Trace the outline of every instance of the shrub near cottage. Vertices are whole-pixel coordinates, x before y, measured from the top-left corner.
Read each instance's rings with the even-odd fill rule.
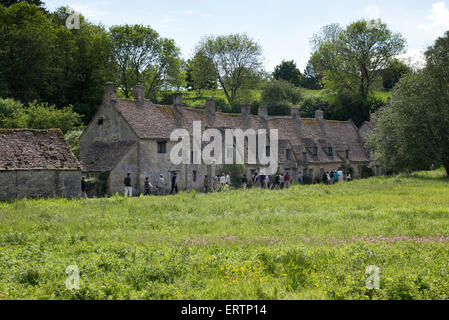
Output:
[[[0,299],[449,299],[449,181],[442,170],[406,176],[380,177],[355,181],[349,184],[298,186],[276,191],[256,189],[227,191],[213,194],[185,193],[169,197],[126,198],[118,195],[109,199],[83,200],[26,200],[0,204]],[[67,267],[75,265],[80,269],[80,286],[78,290],[66,289]],[[367,266],[379,267],[380,286],[378,290],[367,288]]]

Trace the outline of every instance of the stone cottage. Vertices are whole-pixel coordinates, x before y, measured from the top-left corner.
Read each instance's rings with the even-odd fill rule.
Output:
[[[80,138],[80,160],[88,177],[97,177],[105,171],[108,175],[107,188],[109,194],[123,193],[123,177],[130,172],[136,194],[142,192],[143,182],[146,176],[154,184],[161,173],[168,183],[173,172],[178,172],[179,189],[202,189],[205,175],[214,176],[219,167],[214,165],[173,165],[170,160],[170,150],[177,142],[170,142],[171,132],[178,128],[187,129],[192,136],[193,121],[201,121],[202,129],[213,128],[220,130],[229,129],[279,129],[279,168],[280,172],[289,171],[295,178],[299,172],[314,178],[328,170],[337,169],[342,166],[352,167],[356,177],[360,176],[362,167],[369,164],[370,160],[364,149],[358,129],[351,121],[331,121],[323,119],[323,111],[317,111],[314,119],[304,119],[299,116],[299,109],[293,107],[290,116],[268,116],[267,107],[259,107],[258,115],[251,115],[249,106],[243,106],[240,114],[229,114],[217,112],[214,99],[208,99],[204,108],[188,108],[182,102],[181,93],[174,94],[174,102],[172,106],[158,105],[144,99],[144,88],[139,85],[134,88],[134,100],[116,98],[116,85],[108,82],[105,86],[105,95],[104,100],[98,111]],[[256,165],[246,165],[248,176],[260,168]]]
[[[81,164],[72,152],[63,135],[59,129],[45,130],[13,129],[0,129],[0,201],[8,201],[23,198],[60,197],[79,197],[81,193],[80,185],[81,175]]]

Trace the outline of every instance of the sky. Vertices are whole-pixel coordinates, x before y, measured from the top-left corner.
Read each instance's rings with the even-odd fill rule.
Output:
[[[101,1],[73,0],[43,0],[50,11],[67,5],[84,15],[89,21],[109,26],[127,24],[138,24],[149,25],[163,37],[174,39],[181,50],[184,59],[190,58],[195,47],[205,35],[223,35],[233,33],[246,33],[263,47],[265,69],[270,72],[283,60],[294,60],[300,69],[304,69],[311,54],[309,42],[314,33],[318,33],[322,26],[332,23],[338,23],[345,26],[361,18],[379,18],[388,25],[392,31],[401,33],[407,41],[407,49],[406,58],[411,58],[414,63],[422,63],[422,52],[449,28],[449,0],[380,0],[376,1],[358,0],[233,0],[220,1],[214,0],[192,0],[188,1],[174,0],[149,0],[125,1],[121,0]]]

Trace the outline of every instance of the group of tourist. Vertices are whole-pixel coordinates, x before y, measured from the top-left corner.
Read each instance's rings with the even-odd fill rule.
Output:
[[[341,182],[345,180],[347,181],[351,181],[352,179],[351,173],[348,171],[345,176],[344,170],[340,168],[339,170],[333,170],[329,172],[324,172],[322,178],[322,182],[327,185],[336,183]]]
[[[290,187],[292,177],[288,171],[284,173],[279,173],[273,176],[255,172],[252,177],[251,181],[253,187],[267,189],[273,189],[278,190],[288,188]],[[211,191],[219,191],[231,186],[231,173],[227,174],[223,173],[220,175],[216,175],[212,180],[206,175],[204,179],[204,192],[207,193]],[[323,173],[322,182],[327,185],[337,183],[345,180],[350,182],[352,179],[350,172],[345,173],[341,168],[338,170],[334,170]],[[144,181],[143,195],[147,196],[151,194],[151,188],[156,189],[155,194],[162,195],[166,187],[166,182],[163,174],[160,174],[155,187],[150,181],[147,176]],[[133,193],[130,173],[128,173],[124,179],[123,183],[124,185],[125,196],[132,196]],[[176,172],[172,173],[170,195],[178,194],[178,177]],[[85,177],[82,176],[81,187],[83,198],[87,198],[87,187]],[[241,186],[245,191],[248,187],[248,179],[245,173],[241,178]],[[304,184],[304,177],[302,173],[299,173],[297,177],[297,183],[300,185]]]

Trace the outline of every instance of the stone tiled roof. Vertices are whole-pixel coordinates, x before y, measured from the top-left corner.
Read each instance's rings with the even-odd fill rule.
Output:
[[[105,143],[103,142],[94,142],[89,148],[85,156],[81,160],[84,166],[83,170],[86,172],[100,172],[111,171],[126,154],[135,143],[134,141],[124,141],[122,142]]]
[[[81,164],[72,152],[65,140],[63,134],[59,129],[41,130],[19,129],[0,129],[0,171],[29,170],[81,170]]]
[[[118,99],[114,106],[141,139],[169,139],[171,132],[177,128],[185,128],[192,134],[193,121],[201,121],[203,131],[208,127],[242,129],[252,128],[256,130],[261,129],[278,129],[279,139],[289,141],[297,159],[302,159],[302,153],[307,152],[307,161],[314,163],[332,163],[344,161],[346,156],[346,150],[349,150],[350,161],[369,161],[365,151],[362,146],[362,142],[357,127],[350,121],[337,121],[310,119],[295,120],[289,116],[268,117],[268,122],[255,115],[249,115],[248,121],[240,114],[228,114],[216,111],[213,126],[209,125],[211,121],[204,109],[167,106],[156,105],[147,100],[140,107],[132,100]],[[333,155],[329,155],[329,147],[333,147]],[[315,146],[318,150],[316,155],[312,152]]]

